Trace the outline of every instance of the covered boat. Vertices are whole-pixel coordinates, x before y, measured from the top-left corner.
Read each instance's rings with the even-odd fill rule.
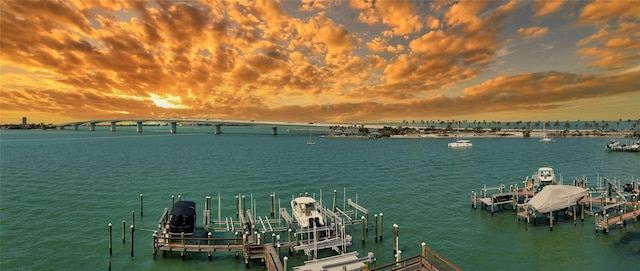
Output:
[[[170,213],[169,222],[169,233],[173,235],[180,235],[184,232],[184,235],[191,235],[193,234],[196,222],[196,212],[195,208],[196,204],[192,201],[179,201],[175,202]]]
[[[582,198],[587,195],[587,190],[581,187],[564,185],[547,185],[527,203],[529,208],[541,213],[547,213],[567,208],[577,203]]]

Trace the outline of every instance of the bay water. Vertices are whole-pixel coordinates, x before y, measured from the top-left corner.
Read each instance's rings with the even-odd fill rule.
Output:
[[[210,262],[204,254],[188,254],[183,261],[174,253],[154,259],[152,255],[152,233],[164,208],[170,208],[172,195],[197,202],[199,219],[206,195],[212,197],[214,218],[217,219],[217,202],[220,195],[222,217],[235,217],[235,195],[242,195],[255,200],[256,214],[268,216],[270,195],[275,192],[279,206],[288,208],[291,198],[306,192],[322,200],[324,206],[330,207],[335,189],[338,195],[338,205],[344,205],[343,198],[351,198],[370,211],[369,232],[362,246],[360,225],[347,226],[347,231],[355,240],[349,251],[358,251],[361,257],[373,251],[379,265],[393,261],[392,224],[398,224],[400,249],[404,258],[420,253],[422,242],[465,270],[636,270],[640,264],[640,226],[630,224],[623,230],[613,229],[609,235],[595,233],[594,218],[590,216],[574,225],[572,219],[556,221],[552,232],[545,222],[535,226],[517,221],[515,213],[507,210],[491,215],[489,211],[471,209],[470,194],[485,186],[519,184],[540,167],[550,166],[569,184],[574,177],[586,177],[592,187],[600,176],[627,182],[640,178],[640,153],[618,153],[604,151],[609,138],[556,138],[555,142],[544,144],[533,138],[472,138],[473,148],[459,150],[447,148],[448,139],[394,139],[324,138],[313,136],[316,145],[305,145],[309,134],[289,134],[281,127],[277,136],[271,135],[271,126],[223,127],[223,134],[213,135],[213,127],[181,126],[176,134],[169,134],[167,126],[145,126],[143,133],[137,133],[134,127],[117,127],[117,132],[110,132],[109,127],[99,126],[91,133],[86,126],[77,130],[1,130],[0,136],[0,270],[107,270],[110,263],[112,270],[245,270],[244,261],[235,259],[233,253],[215,252]],[[129,231],[122,244],[122,220],[129,226],[132,221],[132,210],[135,216],[135,257],[130,257]],[[383,242],[374,242],[372,213],[384,213]],[[114,235],[113,257],[108,255],[108,223],[113,223]],[[289,256],[289,267],[302,264],[306,256]],[[140,216],[140,194],[144,194],[144,216]],[[258,262],[251,262],[250,270],[265,270]]]

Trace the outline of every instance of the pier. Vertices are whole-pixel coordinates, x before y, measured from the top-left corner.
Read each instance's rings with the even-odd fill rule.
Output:
[[[321,206],[321,199],[317,209],[325,220],[325,224],[321,226],[302,227],[286,208],[277,208],[275,193],[270,195],[270,214],[264,216],[255,214],[256,204],[252,194],[247,205],[247,196],[239,194],[235,196],[235,217],[222,217],[221,195],[218,195],[218,218],[211,217],[214,213],[211,196],[205,197],[200,226],[193,225],[193,230],[176,231],[174,218],[179,214],[173,210],[176,206],[194,206],[195,202],[185,200],[180,196],[171,198],[172,209],[164,208],[157,222],[157,229],[153,230],[153,258],[166,257],[170,254],[178,254],[183,261],[187,254],[206,254],[211,261],[214,253],[234,254],[236,259],[243,259],[247,269],[253,261],[270,271],[288,270],[288,257],[301,252],[308,257],[303,266],[296,267],[292,270],[350,270],[364,268],[368,270],[418,270],[461,270],[456,266],[422,243],[422,254],[403,259],[399,246],[398,225],[393,224],[393,250],[396,262],[376,268],[376,259],[370,251],[366,257],[357,257],[358,252],[349,252],[348,247],[352,245],[353,237],[348,234],[346,225],[361,225],[363,245],[369,225],[369,210],[357,203],[357,194],[355,201],[345,196],[342,208],[337,207],[337,191],[334,189],[332,207]],[[374,215],[375,240],[382,242],[383,234],[383,213]],[[135,212],[132,211],[129,237],[131,238],[131,258],[134,257]],[[109,257],[112,257],[113,224],[109,223]],[[317,255],[320,250],[332,250],[336,255],[322,258]],[[122,220],[122,242],[126,244],[127,226],[125,220]],[[144,199],[140,193],[140,214],[142,218]],[[109,270],[111,270],[111,259],[109,259]]]
[[[564,203],[557,209],[541,212],[531,208],[532,199],[541,192],[544,188],[537,188],[532,178],[527,177],[523,182],[524,188],[519,189],[518,184],[509,185],[509,191],[505,193],[506,185],[502,184],[494,187],[483,186],[480,190],[480,196],[473,191],[471,193],[471,207],[476,210],[479,203],[484,210],[489,210],[492,215],[498,210],[507,209],[509,205],[516,214],[518,221],[523,220],[528,224],[536,225],[540,217],[549,222],[549,227],[552,232],[554,222],[563,217],[568,220],[573,220],[574,226],[579,218],[584,224],[585,214],[594,216],[595,232],[597,233],[601,231],[607,234],[613,225],[618,225],[622,230],[631,220],[635,226],[640,216],[639,204],[640,182],[632,178],[629,183],[618,179],[598,178],[593,186],[588,186],[588,178],[574,178],[573,183],[564,187],[576,187],[575,191],[585,191],[580,194],[576,194],[572,199]],[[562,178],[557,184],[563,186]]]

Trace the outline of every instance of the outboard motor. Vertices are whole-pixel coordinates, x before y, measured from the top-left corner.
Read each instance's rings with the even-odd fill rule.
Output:
[[[320,227],[321,225],[318,217],[315,217],[315,219],[316,227]]]
[[[309,227],[312,228],[313,228],[314,224],[314,219],[313,218],[309,218]]]

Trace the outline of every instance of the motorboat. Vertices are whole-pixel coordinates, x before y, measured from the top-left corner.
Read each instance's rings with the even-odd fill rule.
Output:
[[[448,143],[448,147],[453,148],[462,148],[471,147],[473,146],[470,140],[459,139],[454,142],[450,142]]]
[[[545,137],[542,138],[538,141],[544,143],[552,142],[555,141],[551,138],[545,136]]]
[[[621,143],[614,139],[612,139],[607,143],[606,148],[608,150],[616,150],[621,149]]]
[[[471,147],[473,146],[470,140],[460,139],[458,139],[457,135],[459,128],[460,130],[459,123],[458,121],[458,127],[455,134],[456,141],[452,142],[449,142],[448,145],[449,148],[466,148]]]
[[[543,133],[544,133],[543,137],[538,141],[542,143],[547,143],[555,141],[553,139],[547,136],[546,131],[546,126],[545,128]]]
[[[567,208],[573,206],[588,194],[587,190],[581,187],[565,185],[547,185],[529,201],[527,203],[528,208],[534,210],[539,213],[547,213]]]
[[[196,204],[192,201],[179,201],[175,202],[170,213],[169,222],[169,233],[172,235],[181,235],[183,234],[188,236],[193,235],[194,230],[196,222],[196,212],[195,208]]]
[[[324,217],[320,214],[316,206],[317,203],[316,200],[310,197],[298,197],[291,201],[292,212],[295,218],[299,225],[303,228],[325,226],[325,221]]]
[[[554,170],[550,167],[542,167],[537,170],[537,172],[532,176],[533,182],[533,186],[536,187],[536,192],[538,192],[542,190],[544,186],[549,185],[553,185],[557,183],[556,180]]]

